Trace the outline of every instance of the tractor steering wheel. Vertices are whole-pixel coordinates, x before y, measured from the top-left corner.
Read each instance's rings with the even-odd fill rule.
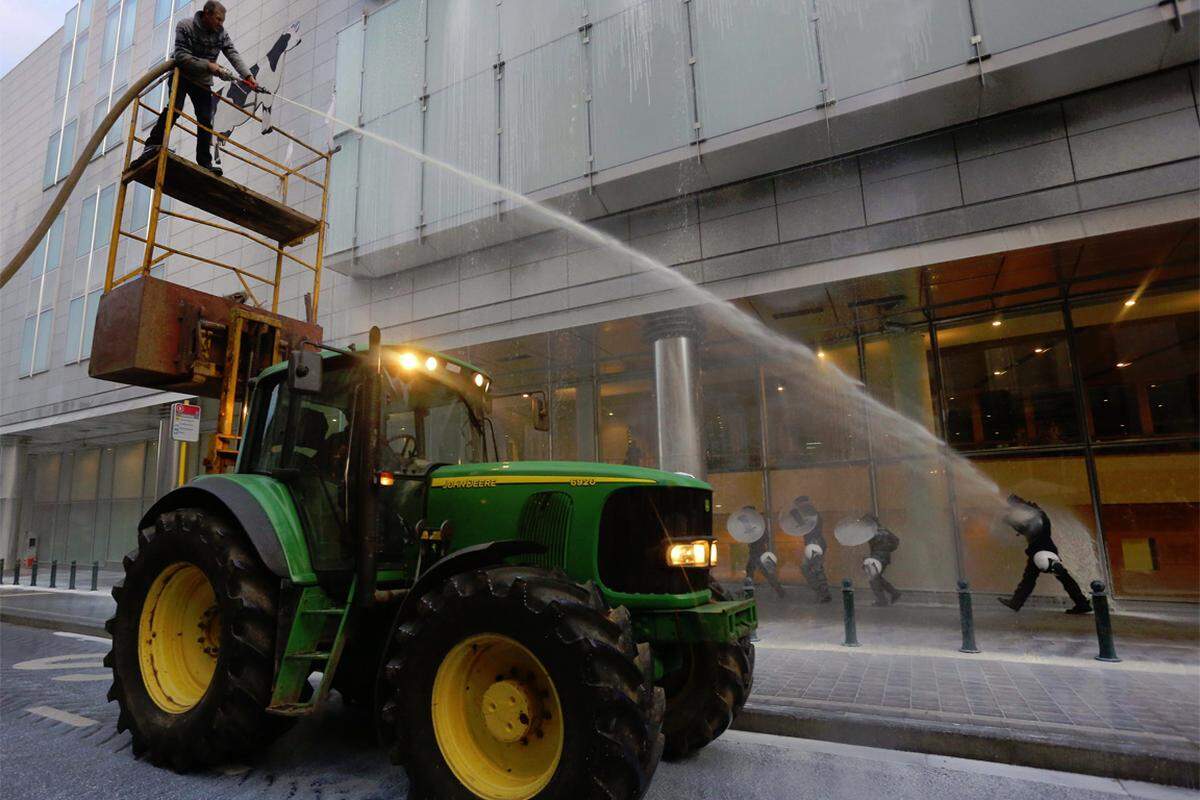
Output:
[[[396,453],[401,458],[411,458],[415,456],[417,451],[417,442],[414,436],[406,433],[402,433],[386,439],[389,447],[396,441],[400,440],[404,442]]]

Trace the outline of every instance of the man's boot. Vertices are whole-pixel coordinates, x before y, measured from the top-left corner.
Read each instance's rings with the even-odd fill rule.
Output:
[[[1072,607],[1067,609],[1064,613],[1071,615],[1084,615],[1092,612],[1092,607],[1091,603],[1086,601],[1082,603],[1078,603]]]
[[[1015,612],[1018,612],[1021,607],[1014,603],[1014,601],[1009,598],[1005,597],[998,597],[997,599],[999,603],[1010,609]]]

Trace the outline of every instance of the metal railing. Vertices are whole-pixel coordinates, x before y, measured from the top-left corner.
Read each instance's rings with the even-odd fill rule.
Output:
[[[175,107],[182,77],[179,69],[174,69],[146,87],[132,104],[120,184],[116,201],[104,289],[105,293],[135,277],[149,275],[152,268],[173,255],[218,267],[234,274],[255,306],[277,313],[285,259],[304,267],[313,273],[310,319],[316,318],[328,209],[328,191],[332,152],[320,150],[272,124],[263,134],[276,134],[311,153],[312,157],[294,168],[285,165],[248,145],[199,122],[197,118]],[[279,203],[286,205],[290,180],[300,180],[321,191],[320,214],[316,231],[316,255],[309,262],[288,249],[307,240],[313,234],[305,234],[294,241],[273,242],[240,228],[190,214],[162,208],[162,199],[167,170],[170,135],[177,128],[194,137],[203,129],[221,143],[237,149],[226,149],[225,154],[273,177],[278,181]],[[160,112],[145,102],[146,95],[160,87],[170,76],[170,94],[162,112],[165,116],[162,145],[155,157],[156,164],[146,236],[122,228],[134,143],[146,144],[146,140],[137,135],[141,109],[156,115]],[[157,238],[159,221],[164,215],[240,236],[275,253],[273,275],[264,276],[243,268],[160,242]],[[120,276],[115,275],[121,237],[142,243],[144,248],[140,265]],[[263,118],[214,92],[216,100],[233,108],[248,119],[263,123]],[[269,307],[253,292],[252,283],[272,287]],[[320,180],[305,172],[319,172]]]

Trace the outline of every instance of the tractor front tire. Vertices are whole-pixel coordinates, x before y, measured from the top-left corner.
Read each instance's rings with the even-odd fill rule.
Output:
[[[399,625],[383,672],[392,696],[382,709],[383,720],[395,734],[394,759],[407,767],[413,799],[474,800],[480,797],[501,797],[513,800],[636,800],[644,795],[662,752],[663,693],[653,685],[651,653],[647,645],[636,646],[627,609],[609,610],[596,588],[577,584],[561,572],[520,566],[501,566],[455,575],[420,601],[416,614]]]
[[[660,682],[666,693],[666,709],[663,728],[666,739],[664,757],[669,761],[681,759],[699,750],[717,738],[730,727],[742,709],[752,689],[755,658],[754,646],[746,636],[733,643],[702,643],[681,645],[683,666],[665,676]],[[714,600],[723,601],[731,598],[723,588],[714,581],[712,588]]]
[[[272,693],[275,633],[279,580],[268,571],[236,525],[205,509],[187,508],[162,513],[151,530],[138,533],[138,549],[124,559],[125,578],[111,591],[118,608],[106,627],[112,637],[112,649],[104,660],[114,673],[108,699],[119,704],[118,731],[130,730],[134,756],[146,756],[154,764],[182,771],[242,758],[270,743],[286,726],[286,722],[265,712]]]

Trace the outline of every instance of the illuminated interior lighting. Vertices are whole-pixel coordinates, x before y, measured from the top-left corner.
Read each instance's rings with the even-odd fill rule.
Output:
[[[1131,362],[1119,361],[1114,365],[1118,368],[1124,368],[1130,366]]]
[[[783,385],[779,385],[776,387],[778,392],[782,392],[784,391],[784,387]]]
[[[997,370],[993,372],[994,377],[995,376],[1001,376],[1005,374],[1006,374],[1006,370]]]
[[[1125,307],[1130,307],[1135,306],[1137,302],[1136,298],[1131,297],[1124,302]]]
[[[416,355],[410,352],[404,352],[399,357],[399,362],[401,367],[408,370],[415,369],[418,363],[418,360]]]
[[[1034,348],[1034,353],[1037,354],[1041,354],[1045,353],[1047,349],[1042,347],[1038,347]]]
[[[818,349],[817,354],[816,352],[817,357],[821,359],[826,359],[827,355],[823,349]]]
[[[992,324],[993,327],[1000,327],[1002,324],[1002,320],[997,318],[998,319],[993,320],[991,324]]]
[[[522,396],[523,398],[528,399],[530,396],[530,394],[528,393],[523,393]]]

